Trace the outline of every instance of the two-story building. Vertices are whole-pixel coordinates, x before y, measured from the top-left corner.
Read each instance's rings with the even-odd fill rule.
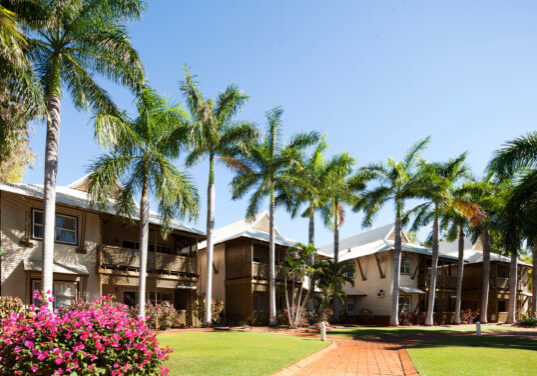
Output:
[[[96,298],[102,295],[113,294],[121,302],[132,305],[136,304],[138,291],[140,262],[137,218],[128,221],[114,216],[114,208],[99,210],[91,206],[86,179],[82,178],[68,186],[57,186],[53,279],[53,292],[56,308],[67,306],[76,298]],[[0,183],[0,244],[1,248],[0,281],[1,296],[18,296],[28,305],[32,300],[32,291],[41,289],[43,217],[43,185]],[[147,300],[153,302],[170,301],[176,308],[185,310],[189,308],[195,295],[198,278],[196,251],[198,242],[205,238],[204,233],[178,221],[172,221],[170,234],[165,238],[161,235],[161,218],[158,213],[150,212],[150,236],[147,283]]]
[[[352,263],[355,268],[354,279],[355,283],[354,287],[348,284],[344,286],[347,296],[345,311],[347,321],[358,323],[389,324],[393,287],[394,226],[390,224],[340,240],[339,261]],[[400,273],[399,312],[417,313],[426,311],[430,280],[432,253],[432,249],[411,243],[403,230],[402,235],[402,251]],[[441,243],[439,255],[434,311],[449,321],[455,309],[457,273],[458,247],[456,243]],[[491,279],[488,315],[489,321],[505,321],[507,315],[509,264],[509,258],[492,253],[491,258]],[[463,291],[461,308],[476,310],[480,308],[482,291],[482,251],[478,242],[475,246],[467,242],[465,250],[465,266],[463,282]],[[519,261],[519,269],[518,310],[519,314],[528,311],[531,294],[529,287],[531,265]],[[333,257],[333,245],[329,244],[320,248],[320,254],[325,257]]]
[[[214,244],[213,265],[213,299],[224,301],[224,313],[226,320],[237,323],[262,324],[268,324],[269,300],[268,286],[269,274],[269,217],[267,211],[257,214],[253,221],[241,220],[217,229],[213,233]],[[295,246],[295,242],[284,237],[275,228],[276,258],[277,266],[289,247]],[[285,308],[283,278],[276,265],[276,293],[277,309]],[[206,275],[206,243],[199,243],[198,259],[198,273],[201,277]],[[206,293],[205,278],[199,278],[198,289],[202,295]]]
[[[491,252],[490,259],[489,293],[487,319],[492,322],[505,322],[507,318],[509,291],[510,258]],[[483,274],[483,256],[482,243],[479,241],[474,244],[466,237],[464,244],[464,253],[465,265],[463,275],[463,291],[461,308],[476,310],[481,309]],[[518,259],[517,284],[517,317],[520,318],[521,314],[528,312],[532,300],[531,285],[531,275],[532,265]],[[458,242],[440,242],[440,254],[458,256]],[[440,279],[445,275],[449,275],[449,287],[454,295],[456,290],[457,268],[439,272]],[[455,303],[452,297],[451,306]]]
[[[354,278],[355,283],[353,288],[349,283],[344,287],[347,297],[345,308],[345,312],[348,321],[358,323],[389,324],[391,312],[391,304],[393,292],[393,258],[395,234],[393,225],[389,224],[378,228],[372,229],[344,239],[340,239],[339,261],[353,263],[355,269]],[[427,289],[424,284],[426,271],[431,261],[431,252],[428,248],[412,244],[403,231],[399,299],[400,311],[417,312],[424,306]],[[320,247],[319,252],[322,256],[333,257],[333,243]],[[456,257],[448,255],[439,258],[439,266],[456,262]]]

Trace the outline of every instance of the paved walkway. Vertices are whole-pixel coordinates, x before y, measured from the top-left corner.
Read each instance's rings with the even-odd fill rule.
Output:
[[[282,371],[276,374],[280,376],[372,376],[408,376],[418,376],[405,350],[394,344],[371,341],[367,341],[347,339],[332,339],[337,346],[318,357],[311,362],[301,362]]]

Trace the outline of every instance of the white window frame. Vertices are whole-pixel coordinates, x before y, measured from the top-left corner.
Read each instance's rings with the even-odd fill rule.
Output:
[[[399,312],[411,312],[412,310],[412,299],[410,295],[405,295],[401,294],[400,296],[399,294]],[[400,301],[403,300],[403,302]]]
[[[74,281],[58,281],[56,279],[53,283],[53,292],[52,296],[54,297],[53,308],[62,308],[67,307],[77,298],[78,294],[79,286],[78,282]],[[71,298],[69,304],[58,307],[59,297],[57,293],[55,288],[61,285],[65,285],[66,284],[73,285],[73,289],[74,293],[71,295],[60,296],[66,298]],[[41,284],[41,280],[37,279],[31,279],[32,295],[35,290],[42,291]],[[32,297],[32,304],[38,304]]]
[[[400,270],[401,275],[411,275],[412,273],[412,259],[407,257],[403,257],[401,261],[401,265]],[[405,265],[405,260],[408,263],[406,264]]]
[[[65,215],[56,213],[55,218],[54,238],[56,243],[59,243],[73,245],[78,245],[78,217],[74,216]],[[40,227],[44,229],[44,214],[42,210],[34,209],[32,211],[32,237],[35,239],[42,240],[42,237],[36,235],[35,227]],[[57,217],[73,220],[75,221],[75,227],[76,228],[72,229],[57,227],[56,220]],[[74,242],[63,241],[56,238],[56,230],[60,230],[74,233]],[[39,213],[43,215],[43,223],[41,224],[36,223],[35,218],[36,213]]]

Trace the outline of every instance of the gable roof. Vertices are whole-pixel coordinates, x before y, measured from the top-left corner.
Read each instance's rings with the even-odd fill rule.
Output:
[[[248,221],[247,219],[243,219],[214,230],[213,235],[213,241],[215,245],[226,241],[243,237],[269,242],[269,214],[265,210],[264,212],[258,213],[252,221]],[[275,227],[275,243],[281,245],[291,247],[297,244],[293,241],[282,236]],[[206,248],[206,241],[199,242],[198,249]]]
[[[111,204],[103,209],[92,206],[89,194],[79,186],[84,184],[84,180],[80,179],[68,186],[56,186],[56,202],[80,208],[87,209],[109,214],[115,215],[115,211]],[[8,183],[0,183],[0,191],[4,191],[29,197],[44,199],[44,188],[42,184]],[[176,220],[172,220],[170,224],[171,229],[192,233],[199,235],[204,235],[206,234],[202,231]],[[158,212],[150,211],[150,224],[162,225],[163,221],[162,217]],[[133,217],[135,220],[139,220],[138,211]]]
[[[465,263],[471,264],[476,263],[483,263],[483,255],[482,246],[480,242],[473,244],[470,238],[465,237],[464,244],[464,257]],[[444,241],[439,242],[439,253],[442,255],[446,255],[453,256],[458,258],[458,240],[452,242]],[[510,263],[510,258],[493,252],[490,252],[490,260],[500,262]],[[518,259],[518,264],[523,265],[530,266],[532,265]]]
[[[383,226],[369,230],[347,238],[341,239],[339,245],[339,260],[344,261],[373,254],[391,250],[394,248],[394,224],[388,224]],[[433,254],[429,248],[410,243],[409,239],[403,231],[402,234],[402,252],[430,255]],[[319,253],[324,256],[333,258],[333,242],[319,248]],[[458,258],[450,255],[442,255],[443,258],[454,259]]]

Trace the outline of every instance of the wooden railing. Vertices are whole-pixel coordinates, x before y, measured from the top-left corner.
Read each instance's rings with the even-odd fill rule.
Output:
[[[175,274],[180,273],[193,274],[197,274],[196,258],[161,253],[157,252],[148,252],[148,259],[147,266],[148,272],[170,273]],[[140,262],[140,254],[138,250],[106,245],[102,247],[100,257],[100,267],[110,269],[139,270]]]
[[[252,262],[252,278],[257,279],[268,280],[269,278],[269,265],[264,263],[257,262],[253,261],[255,262]],[[279,266],[275,266],[275,272],[277,281],[278,280],[283,280],[284,278],[281,267]]]

